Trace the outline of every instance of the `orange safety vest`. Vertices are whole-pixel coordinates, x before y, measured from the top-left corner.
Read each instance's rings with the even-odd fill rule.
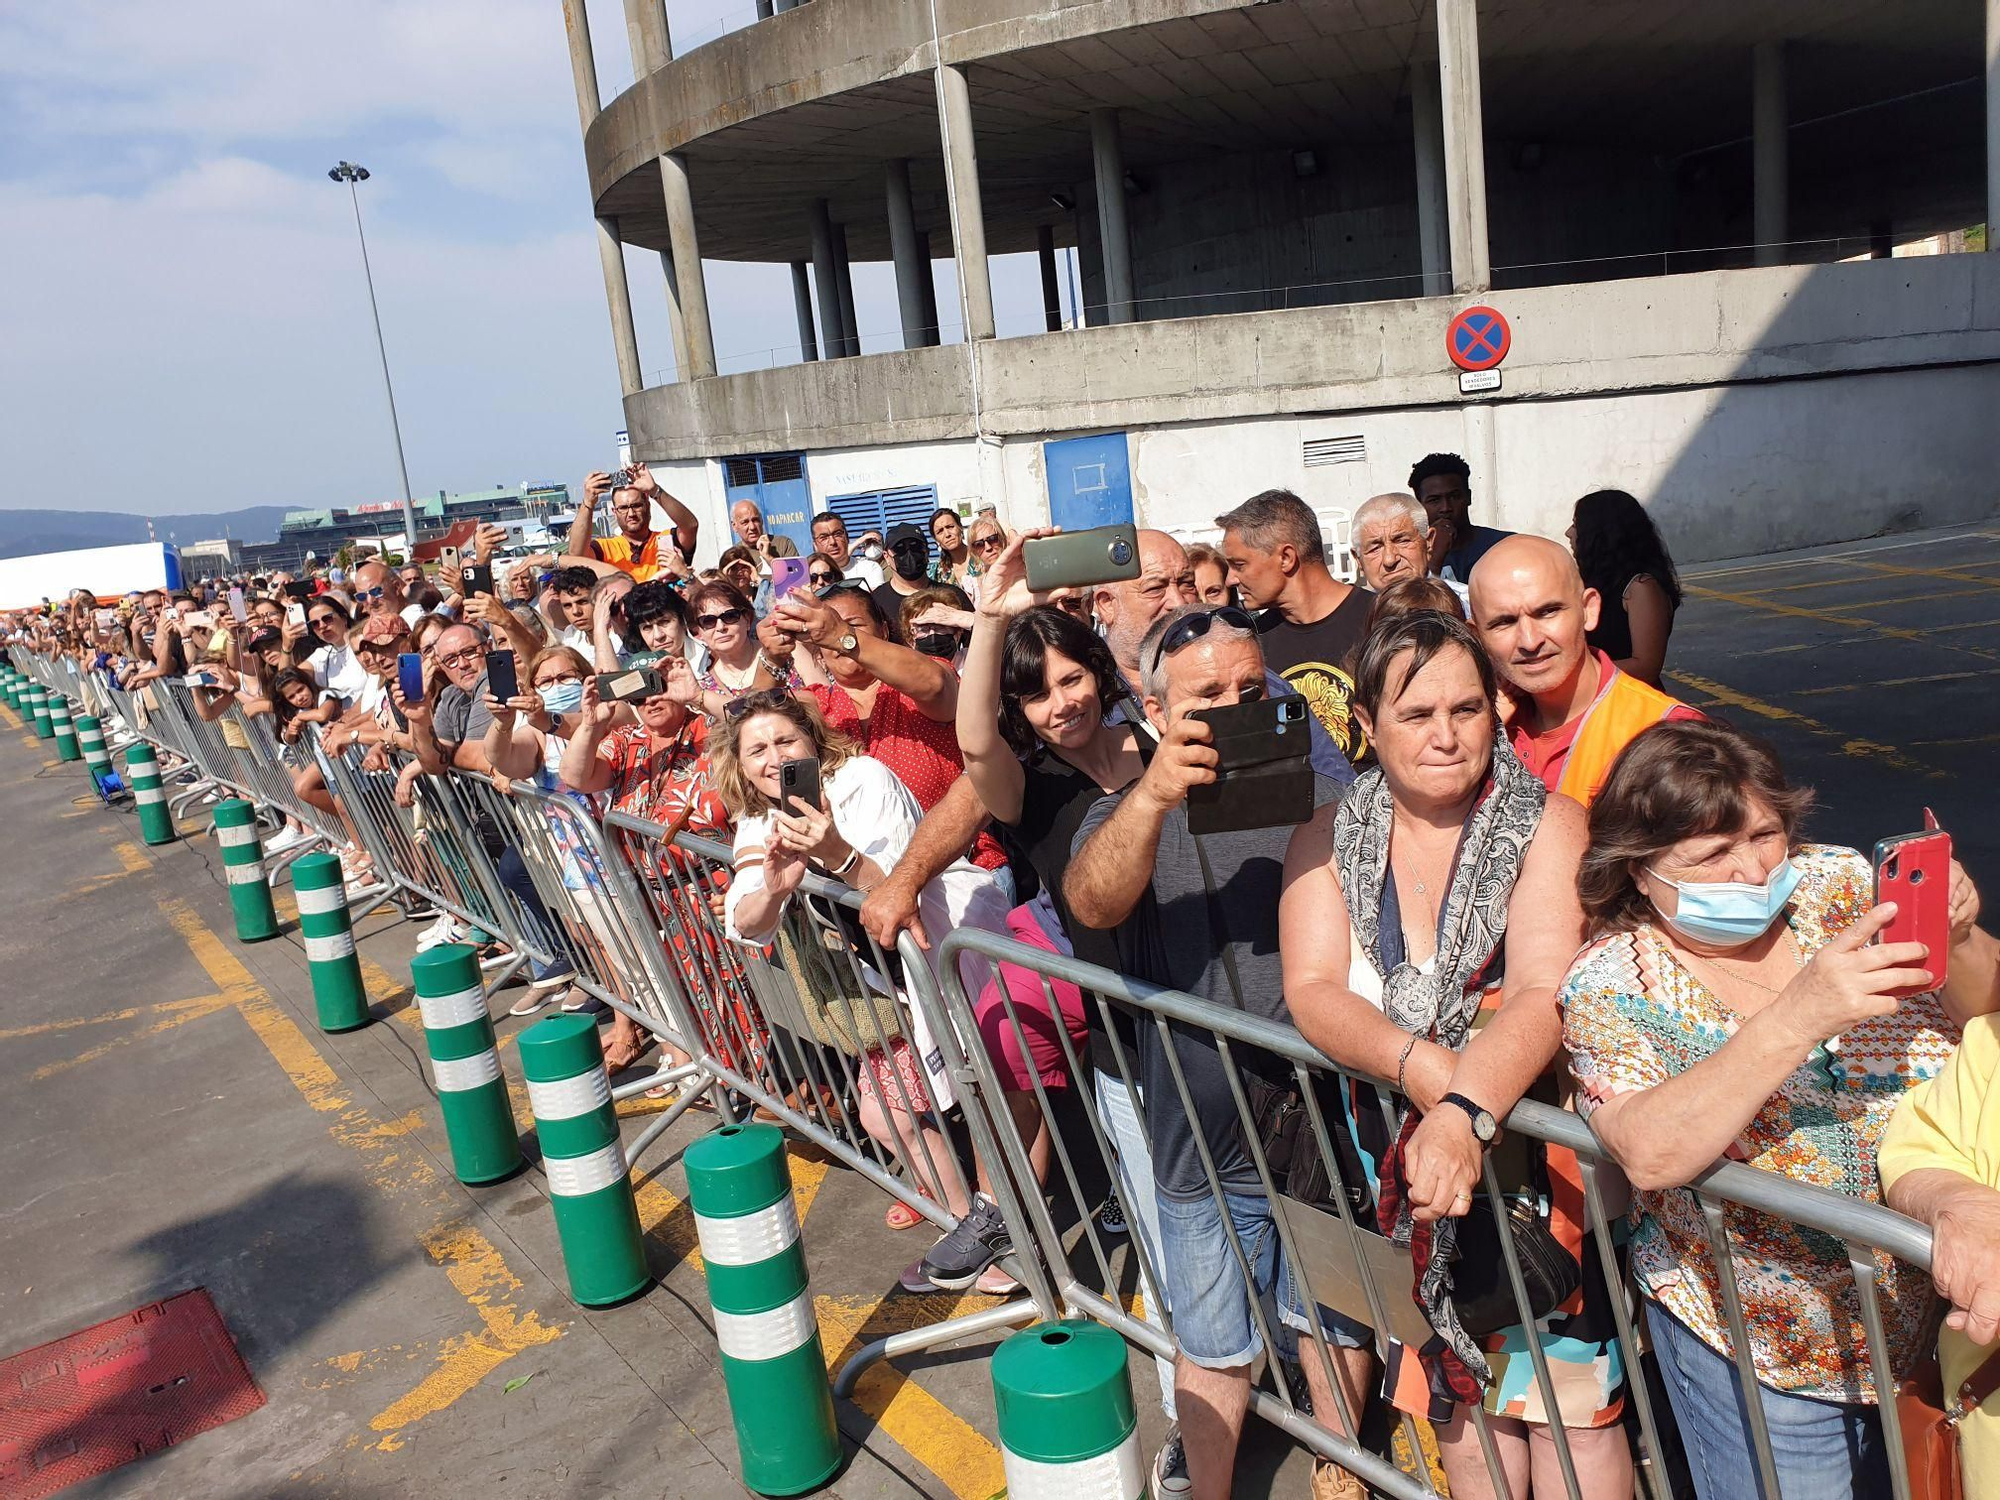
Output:
[[[1617,669],[1587,711],[1568,752],[1556,790],[1588,807],[1605,783],[1619,754],[1634,737],[1681,705],[1678,700]]]
[[[650,534],[640,550],[635,554],[628,539],[621,535],[594,539],[599,559],[617,567],[632,576],[635,582],[647,582],[654,578],[660,570],[659,551],[662,533],[656,531]]]

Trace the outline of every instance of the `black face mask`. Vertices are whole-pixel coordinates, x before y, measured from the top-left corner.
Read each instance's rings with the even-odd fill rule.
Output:
[[[948,630],[919,631],[912,636],[912,647],[922,655],[945,660],[955,657],[959,648],[959,637],[956,632]]]
[[[907,581],[914,581],[925,576],[928,560],[927,552],[915,547],[899,547],[892,555],[892,562],[897,575]]]

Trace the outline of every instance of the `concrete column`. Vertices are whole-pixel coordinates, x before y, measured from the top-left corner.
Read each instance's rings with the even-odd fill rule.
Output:
[[[662,249],[659,253],[667,299],[671,339],[675,355],[677,380],[688,379],[688,350],[685,324],[683,319],[677,271],[671,251]]]
[[[1753,235],[1757,265],[1777,265],[1788,259],[1783,242],[1788,239],[1788,113],[1785,51],[1783,41],[1758,42],[1753,51]]]
[[[664,154],[658,159],[688,353],[682,368],[682,379],[706,378],[716,374],[715,355],[702,265],[685,163],[678,155]]]
[[[2000,251],[2000,0],[1986,0],[1985,25],[1986,88],[1985,93],[1986,158],[1986,247],[1989,252]]]
[[[1046,330],[1050,332],[1060,331],[1063,322],[1052,225],[1037,225],[1037,248]]]
[[[1409,71],[1415,146],[1416,192],[1421,272],[1421,296],[1442,295],[1451,291],[1450,230],[1447,214],[1447,186],[1438,71],[1433,60],[1421,59]]]
[[[643,79],[672,60],[667,17],[661,0],[625,0],[628,37],[632,53],[635,79]]]
[[[968,341],[992,338],[996,334],[974,134],[966,76],[961,68],[941,62],[937,69],[938,104],[946,170],[947,198],[965,337]]]
[[[1111,108],[1092,109],[1090,121],[1096,196],[1106,284],[1107,322],[1115,324],[1134,321],[1130,241],[1126,210],[1122,148],[1117,111]]]
[[[1491,286],[1478,33],[1476,0],[1438,0],[1439,85],[1452,286],[1458,292],[1484,291]]]
[[[886,171],[887,212],[904,345],[906,349],[939,343],[934,319],[925,321],[922,283],[931,277],[929,261],[923,257],[915,224],[908,161],[900,158],[889,162]]]
[[[826,359],[842,358],[844,350],[844,338],[840,315],[831,221],[826,199],[814,199],[809,214],[809,230],[813,269],[813,281],[817,296],[820,327],[820,345]]]
[[[816,361],[819,357],[815,336],[811,296],[807,278],[807,267],[804,261],[794,261],[790,263],[795,308],[802,358],[806,362]]]
[[[625,266],[615,224],[602,218],[597,218],[600,257],[622,391],[626,397],[637,393],[643,385]],[[563,11],[581,130],[586,133],[600,112],[601,103],[584,0],[563,0]]]
[[[836,273],[836,286],[843,332],[843,355],[858,356],[861,351],[855,313],[850,263],[844,224],[836,223],[831,227]]]
[[[936,296],[933,258],[930,251],[928,231],[919,229],[917,233],[919,257],[923,270],[920,286],[922,297],[922,327],[928,331],[928,342],[934,345],[940,342],[940,323]]]

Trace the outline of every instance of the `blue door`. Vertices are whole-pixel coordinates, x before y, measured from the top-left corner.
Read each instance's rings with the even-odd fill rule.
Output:
[[[724,461],[726,504],[732,509],[738,501],[748,498],[758,503],[768,532],[792,539],[801,558],[812,550],[810,523],[812,508],[803,454],[783,454],[733,458]]]
[[[1052,524],[1067,531],[1134,522],[1127,434],[1120,432],[1044,443],[1044,463]]]

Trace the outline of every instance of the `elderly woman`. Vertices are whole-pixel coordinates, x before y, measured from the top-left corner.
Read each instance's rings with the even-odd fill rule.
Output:
[[[1577,881],[1596,939],[1576,957],[1560,993],[1572,1072],[1593,1131],[1640,1191],[1631,1262],[1648,1305],[1648,1324],[1702,1500],[1743,1500],[1761,1492],[1716,1264],[1701,1207],[1686,1186],[1723,1156],[1867,1201],[1878,1199],[1876,1144],[1902,1096],[1946,1065],[1962,1022],[1996,1003],[1990,973],[1952,953],[1950,985],[1934,994],[1922,944],[1873,943],[1894,909],[1873,904],[1871,863],[1854,851],[1798,841],[1811,793],[1790,786],[1769,747],[1720,723],[1675,720],[1647,729],[1626,747],[1589,814],[1590,845]],[[1833,1238],[1745,1208],[1726,1209],[1732,1265],[1780,1480],[1787,1494],[1866,1497],[1890,1492],[1857,1288],[1844,1248]],[[1920,1276],[1878,1255],[1879,1288],[1893,1365],[1906,1369],[1924,1338],[1928,1297]]]
[[[1584,842],[1584,812],[1573,800],[1547,794],[1498,734],[1493,666],[1463,620],[1425,609],[1391,620],[1370,638],[1356,666],[1354,705],[1379,760],[1337,807],[1324,809],[1293,838],[1280,914],[1286,1000],[1299,1031],[1344,1067],[1396,1082],[1401,1102],[1394,1134],[1380,1151],[1382,1227],[1414,1253],[1417,1300],[1439,1336],[1420,1358],[1424,1380],[1408,1379],[1408,1352],[1392,1347],[1391,1385],[1399,1404],[1437,1422],[1444,1470],[1457,1500],[1495,1494],[1467,1404],[1482,1405],[1512,1497],[1565,1492],[1549,1421],[1561,1422],[1585,1497],[1630,1495],[1630,1452],[1620,1425],[1622,1360],[1603,1283],[1580,1273],[1581,1285],[1538,1320],[1558,1409],[1548,1413],[1519,1326],[1467,1330],[1476,1276],[1493,1277],[1498,1249],[1480,1175],[1498,1120],[1551,1069],[1562,1031],[1555,993],[1585,931],[1574,885]],[[1493,1161],[1504,1187],[1552,1201],[1545,1232],[1583,1262],[1574,1160],[1511,1138]]]
[[[1364,584],[1378,594],[1401,580],[1425,577],[1430,571],[1430,522],[1423,504],[1407,493],[1393,492],[1373,496],[1357,509],[1350,528],[1352,547]],[[1466,585],[1446,580],[1464,608]]]

